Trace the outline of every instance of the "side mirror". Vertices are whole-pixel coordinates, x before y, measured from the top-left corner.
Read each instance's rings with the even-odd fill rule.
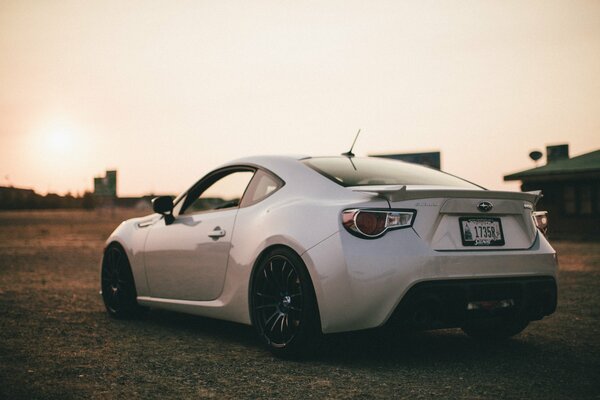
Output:
[[[153,211],[160,214],[164,216],[166,224],[168,225],[174,221],[174,218],[172,214],[173,209],[174,205],[173,204],[173,200],[171,196],[160,196],[152,199],[152,203]]]

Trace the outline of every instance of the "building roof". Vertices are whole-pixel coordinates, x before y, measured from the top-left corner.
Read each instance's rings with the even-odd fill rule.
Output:
[[[525,180],[539,178],[554,177],[562,175],[569,175],[593,173],[600,173],[600,150],[596,150],[576,157],[554,161],[543,166],[503,176],[505,181],[514,180]]]

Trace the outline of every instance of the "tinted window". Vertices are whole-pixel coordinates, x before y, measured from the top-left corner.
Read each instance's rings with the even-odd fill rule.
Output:
[[[198,212],[236,207],[238,207],[241,199],[255,171],[237,171],[226,175],[217,180],[199,194],[195,194],[191,190],[189,195],[194,197],[193,202],[190,198],[191,204],[182,212],[185,214],[192,214]]]
[[[283,182],[278,178],[262,170],[258,170],[255,175],[244,197],[242,206],[245,206],[253,204],[267,197],[283,186]]]
[[[472,189],[480,189],[480,187],[471,183],[446,173],[425,167],[400,161],[377,158],[322,157],[324,158],[311,158],[303,160],[306,165],[342,186],[391,185],[425,185],[458,187]]]

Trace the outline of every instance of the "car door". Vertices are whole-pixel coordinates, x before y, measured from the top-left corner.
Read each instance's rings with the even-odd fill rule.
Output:
[[[197,301],[206,301],[213,300],[219,296],[223,287],[237,212],[244,193],[255,171],[245,167],[220,170],[210,174],[189,190],[175,208],[173,221],[169,223],[163,218],[151,227],[144,248],[144,261],[149,288],[152,297],[169,299]]]

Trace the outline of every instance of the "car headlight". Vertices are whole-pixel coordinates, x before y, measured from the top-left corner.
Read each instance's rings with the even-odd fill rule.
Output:
[[[342,211],[342,222],[344,227],[352,234],[359,237],[371,239],[381,237],[387,230],[404,228],[412,226],[416,211],[410,210],[383,210],[361,209],[350,209]]]

